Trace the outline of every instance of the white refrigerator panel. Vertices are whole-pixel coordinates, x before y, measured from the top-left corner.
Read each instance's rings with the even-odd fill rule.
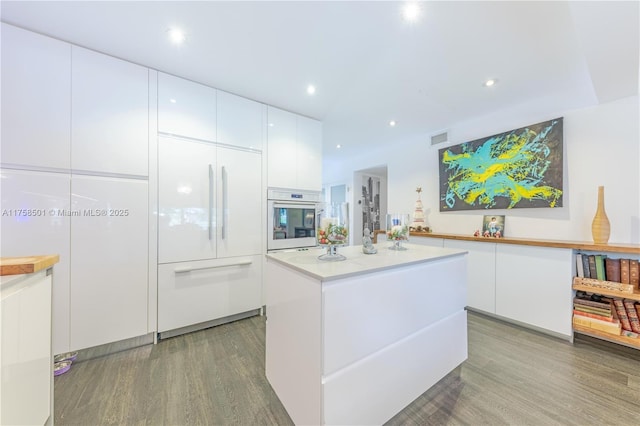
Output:
[[[72,67],[72,137],[71,164],[73,169],[146,176],[148,172],[148,149],[149,131],[148,124],[149,110],[148,69],[122,60],[74,46],[72,52],[73,56]]]
[[[158,276],[158,331],[163,332],[226,317],[260,308],[261,298],[262,256],[257,255],[224,259],[159,265]]]
[[[181,261],[209,259],[216,257],[216,188],[218,177],[216,173],[216,147],[211,144],[164,137],[159,137],[159,207],[158,216],[159,239],[158,262],[165,263]]]
[[[261,154],[224,148],[218,148],[218,208],[220,221],[217,234],[217,258],[256,254],[260,254],[263,235],[263,222],[261,181],[262,177],[261,162],[262,164]]]
[[[0,250],[3,256],[25,256],[51,254],[58,254],[61,260],[54,267],[55,272],[53,282],[53,352],[57,354],[69,351],[69,329],[70,223],[70,198],[69,194],[70,178],[68,174],[5,170],[1,171],[0,179],[1,205],[2,214],[1,221],[1,237]]]
[[[140,180],[85,176],[72,176],[72,209],[80,214],[72,217],[71,236],[71,349],[76,350],[144,335],[147,333],[148,253],[148,181]]]
[[[2,23],[1,45],[2,65],[2,118],[2,162],[25,165],[66,169],[70,168],[71,78],[71,45]]]

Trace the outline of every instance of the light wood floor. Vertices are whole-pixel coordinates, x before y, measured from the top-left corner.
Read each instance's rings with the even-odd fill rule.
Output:
[[[640,352],[632,349],[579,340],[572,344],[469,312],[469,359],[387,423],[394,425],[640,425]],[[55,379],[55,424],[60,425],[157,425],[288,425],[293,424],[264,376],[264,343],[265,325],[263,316],[253,318],[165,340],[160,343],[74,364],[69,372]]]

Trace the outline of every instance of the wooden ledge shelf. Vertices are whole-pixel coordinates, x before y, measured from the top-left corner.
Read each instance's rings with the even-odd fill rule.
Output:
[[[411,231],[410,237],[438,238],[456,240],[471,241],[491,243],[519,245],[535,246],[555,248],[565,248],[569,249],[591,251],[613,253],[640,254],[640,245],[636,244],[617,243],[605,244],[595,244],[591,242],[581,241],[547,240],[523,238],[499,238],[475,237],[471,235],[420,232]],[[384,234],[385,230],[376,230],[373,235],[377,238],[377,234]]]
[[[574,332],[608,341],[620,344],[637,349],[640,349],[640,338],[633,338],[621,335],[616,335],[585,327],[574,324],[573,327]]]
[[[618,298],[634,300],[640,302],[640,290],[636,288],[633,293],[627,293],[622,291],[618,291],[595,287],[573,284],[572,286],[573,290],[584,291],[589,293],[593,293],[609,297],[613,297]]]

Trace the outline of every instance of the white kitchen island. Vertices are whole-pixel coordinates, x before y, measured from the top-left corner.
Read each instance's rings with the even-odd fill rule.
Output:
[[[466,252],[407,244],[407,251],[388,250],[388,244],[377,244],[378,254],[364,255],[360,246],[338,248],[339,252],[347,257],[346,261],[326,262],[316,258],[325,251],[319,249],[268,254],[266,265],[266,376],[294,422],[299,425],[367,425],[384,423],[467,359],[466,288]]]

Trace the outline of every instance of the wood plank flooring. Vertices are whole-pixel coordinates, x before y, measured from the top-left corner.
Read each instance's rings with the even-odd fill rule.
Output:
[[[392,419],[387,425],[640,425],[640,351],[587,339],[573,344],[469,312],[469,359]],[[162,341],[157,345],[150,345],[74,364],[69,372],[55,379],[55,424],[63,425],[292,425],[290,419],[264,376],[264,316],[247,319]]]

